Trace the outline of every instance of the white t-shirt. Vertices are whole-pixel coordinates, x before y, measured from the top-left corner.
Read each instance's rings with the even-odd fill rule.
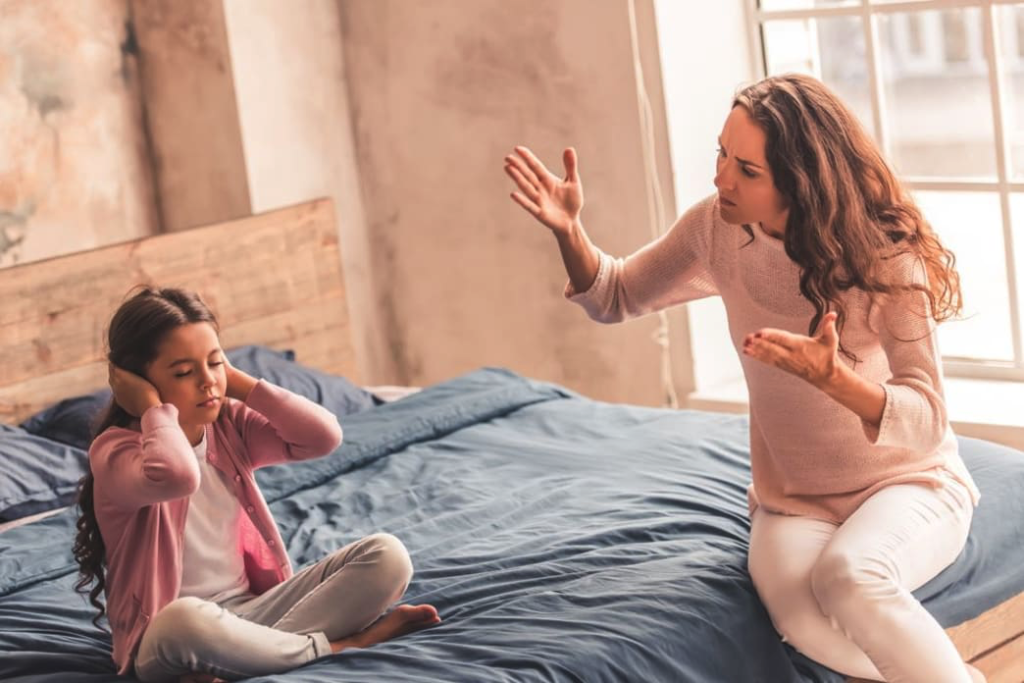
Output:
[[[249,585],[237,539],[239,515],[243,514],[240,503],[229,489],[223,475],[207,462],[207,438],[205,430],[201,442],[194,447],[201,474],[201,486],[190,498],[184,533],[182,581],[179,597],[197,597],[219,603],[247,592]]]

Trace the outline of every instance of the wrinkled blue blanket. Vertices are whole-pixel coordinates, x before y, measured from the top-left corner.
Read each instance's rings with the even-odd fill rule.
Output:
[[[576,681],[755,682],[840,681],[844,678],[804,659],[779,641],[744,569],[749,529],[744,493],[749,477],[746,417],[689,411],[673,411],[600,403],[502,370],[486,369],[431,387],[411,397],[345,418],[345,443],[336,453],[314,462],[262,469],[257,476],[297,566],[312,562],[348,542],[377,531],[394,532],[410,549],[417,571],[405,601],[434,603],[445,620],[440,626],[368,649],[320,660],[293,672],[251,680],[318,683],[357,681],[419,682]],[[71,591],[76,572],[70,553],[76,516],[71,512],[0,534],[0,680],[69,683],[119,680],[110,661],[109,636],[91,627],[91,609]],[[917,593],[944,625],[959,624],[1023,590],[1024,453],[965,438],[962,451],[984,494],[968,548],[959,561]]]

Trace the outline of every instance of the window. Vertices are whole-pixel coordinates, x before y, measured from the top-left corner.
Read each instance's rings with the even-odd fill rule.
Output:
[[[1022,344],[1024,257],[1024,3],[978,0],[748,0],[755,44],[765,74],[799,71],[817,76],[849,103],[913,194],[944,243],[956,254],[965,303],[963,319],[944,324],[938,331],[948,376],[1024,380],[1024,350]]]

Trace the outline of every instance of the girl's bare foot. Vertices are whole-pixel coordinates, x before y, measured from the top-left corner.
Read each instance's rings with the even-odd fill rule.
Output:
[[[180,676],[178,682],[179,683],[227,683],[222,679],[210,674],[195,673],[191,673]]]
[[[430,605],[400,605],[382,617],[362,631],[347,638],[331,643],[332,652],[336,653],[348,647],[364,648],[425,628],[438,624],[441,620],[436,609]]]
[[[973,683],[986,683],[986,679],[983,673],[975,667],[969,664],[966,665],[971,677]]]

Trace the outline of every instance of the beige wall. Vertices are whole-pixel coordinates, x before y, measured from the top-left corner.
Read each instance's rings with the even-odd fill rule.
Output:
[[[86,0],[60,3],[25,0],[0,0],[0,266],[47,257],[155,233],[156,217],[140,102],[136,61],[126,41],[127,4],[122,0]]]
[[[259,212],[326,195],[334,200],[356,352],[361,379],[385,383],[396,376],[375,304],[375,287],[352,134],[338,3],[334,0],[303,0],[299,13],[293,4],[276,0],[225,0],[224,6],[252,212]]]
[[[658,322],[652,318],[617,326],[599,326],[561,298],[565,278],[554,240],[507,197],[512,187],[502,171],[502,157],[517,143],[527,144],[560,173],[560,151],[567,144],[578,148],[587,201],[583,219],[596,244],[613,254],[628,254],[651,237],[626,0],[474,0],[436,0],[429,2],[340,0],[346,66],[358,165],[378,295],[376,310],[382,318],[395,380],[425,385],[486,364],[504,365],[531,376],[558,381],[595,397],[649,404],[662,402],[659,352],[651,338]],[[663,112],[650,2],[638,2],[654,112]],[[689,389],[687,336],[676,318],[677,390]],[[672,197],[663,121],[659,121],[659,156],[665,197]]]
[[[57,86],[102,94],[99,83],[120,94],[75,134],[96,138],[96,149],[61,148],[82,170],[75,177],[89,192],[20,191],[52,202],[59,218],[29,230],[22,251],[36,238],[51,254],[96,244],[73,241],[106,225],[108,242],[153,231],[159,214],[170,230],[229,216],[326,196],[335,199],[363,382],[429,384],[484,365],[502,365],[606,399],[659,405],[664,398],[656,317],[617,326],[599,326],[561,297],[565,274],[553,239],[508,198],[512,183],[502,173],[502,158],[516,143],[528,144],[559,173],[562,146],[578,148],[587,197],[584,221],[596,243],[612,254],[625,255],[650,240],[652,216],[636,92],[628,0],[432,0],[426,3],[403,0],[219,0],[121,2],[33,3],[0,0],[4,13],[1,69],[15,70],[22,55],[45,50],[46,40],[29,50],[30,37],[68,23],[78,32],[56,41],[25,83],[38,90]],[[675,213],[651,0],[636,1],[642,61],[655,119],[656,162],[668,221]],[[19,138],[14,131],[34,130],[36,145],[12,162],[15,172],[44,167],[46,132],[89,99],[59,94],[57,109],[2,124],[6,145]],[[134,8],[145,85],[99,74],[117,74],[128,6]],[[685,316],[675,312],[671,327],[676,390],[686,392],[692,384]],[[121,213],[70,223],[101,205],[106,193],[117,198]],[[33,202],[4,195],[0,218],[9,222]],[[177,109],[184,100],[212,120],[199,126]],[[3,80],[5,102],[28,101],[24,89]],[[212,160],[196,156],[217,141],[232,143]],[[156,164],[159,194],[154,199],[146,163]],[[212,183],[228,175],[232,192],[209,192]],[[140,100],[146,103],[148,127],[139,123]],[[95,70],[91,80],[79,72],[78,61]]]

